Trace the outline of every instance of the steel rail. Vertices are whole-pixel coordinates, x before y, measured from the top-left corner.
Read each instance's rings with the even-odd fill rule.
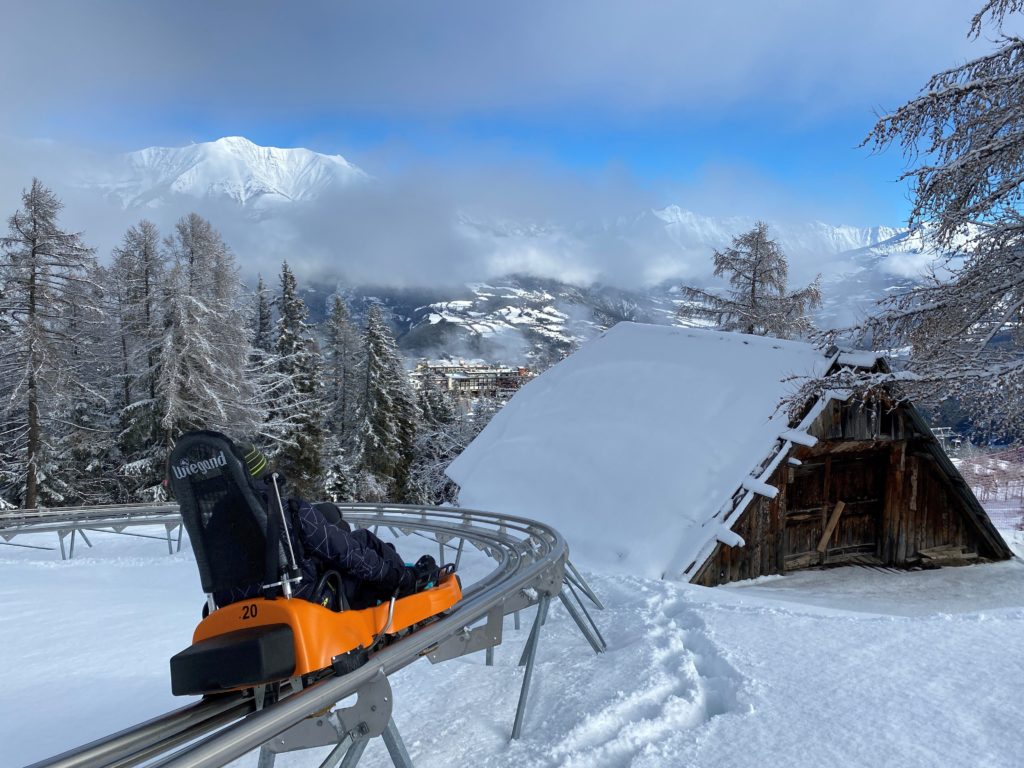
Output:
[[[76,536],[80,536],[87,545],[92,546],[84,533],[98,529],[108,529],[112,533],[134,536],[145,535],[125,532],[125,528],[158,525],[165,527],[166,536],[152,538],[168,541],[168,554],[174,553],[172,538],[174,529],[178,528],[178,543],[180,548],[182,522],[177,503],[155,503],[144,505],[107,505],[92,507],[49,508],[0,512],[0,544],[18,547],[51,549],[55,548],[13,543],[15,536],[30,534],[55,533],[59,536],[59,548],[62,559],[73,558]],[[70,554],[65,550],[64,539],[71,534]]]
[[[0,513],[0,538],[8,541],[19,534],[38,533],[56,533],[61,534],[98,528],[123,528],[128,526],[161,525],[178,526],[181,522],[177,503],[165,502],[145,505],[110,505],[95,507],[52,508],[35,510],[19,510],[15,513]],[[422,506],[375,504],[341,504],[340,508],[364,519],[370,513],[375,517],[364,525],[389,525],[395,527],[409,527],[408,519],[383,521],[380,516],[390,510],[402,515],[418,512],[425,520],[427,515],[446,517],[468,523],[470,510]],[[497,515],[472,511],[474,523],[491,523],[502,529],[505,518]],[[513,528],[538,534],[540,529],[531,529],[507,517],[507,523]],[[446,515],[451,510],[458,511]]]
[[[235,720],[254,709],[253,701],[239,694],[207,698],[68,751],[43,761],[32,764],[29,768],[46,765],[58,765],[64,768],[82,768],[99,765],[115,765],[120,761],[152,749],[158,745],[173,742],[175,746],[179,744],[176,739],[183,734],[192,738],[200,736],[219,726]]]
[[[101,528],[131,525],[159,525],[170,524],[177,525],[181,523],[181,518],[178,511],[171,513],[141,516],[135,516],[130,518],[105,516],[64,520],[55,519],[24,524],[17,527],[0,528],[0,536],[15,534],[38,533],[49,533],[76,530],[90,530]]]
[[[373,675],[398,671],[485,618],[497,607],[514,604],[505,614],[532,602],[541,594],[556,596],[560,592],[563,569],[569,554],[564,538],[550,527],[528,519],[466,509],[374,504],[339,505],[346,520],[359,527],[386,527],[400,531],[432,534],[442,547],[454,539],[468,540],[497,562],[493,570],[464,589],[463,598],[449,614],[375,654],[366,665],[345,676],[329,678],[285,698],[266,709],[254,712],[251,698],[236,702],[237,716],[228,720],[220,709],[214,714],[205,700],[33,765],[29,768],[127,768],[164,755],[154,766],[220,766],[263,744],[302,720],[356,693]],[[170,755],[168,751],[218,728],[223,729]],[[533,598],[526,593],[531,588],[536,591]],[[166,515],[169,504],[160,511]]]
[[[8,510],[0,513],[0,529],[15,528],[19,526],[51,521],[71,522],[108,517],[122,519],[149,515],[174,514],[178,513],[178,504],[171,502],[159,502],[146,504],[102,505],[83,507],[64,507]]]

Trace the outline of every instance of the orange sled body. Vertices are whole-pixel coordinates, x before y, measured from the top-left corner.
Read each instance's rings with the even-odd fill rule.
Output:
[[[277,598],[271,599],[257,598],[233,603],[210,614],[195,629],[192,646],[171,658],[172,691],[176,696],[223,692],[310,674],[333,666],[336,659],[351,651],[369,648],[382,632],[387,635],[399,633],[448,609],[461,599],[461,587],[456,574],[448,574],[437,586],[395,601],[393,615],[388,626],[389,603],[366,609],[337,612],[305,600]]]

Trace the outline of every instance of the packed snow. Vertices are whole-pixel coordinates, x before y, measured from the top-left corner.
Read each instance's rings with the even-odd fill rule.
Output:
[[[678,575],[716,539],[730,536],[715,517],[740,487],[773,493],[750,477],[788,427],[788,418],[779,403],[798,386],[799,377],[822,375],[832,360],[810,344],[736,334],[621,322],[523,387],[446,471],[459,485],[461,505],[538,519],[558,528],[576,548],[581,565],[598,570],[647,576]],[[637,536],[607,535],[627,523]]]
[[[921,572],[893,572],[852,567],[809,571],[711,589],[629,575],[590,571],[584,574],[607,608],[593,613],[610,647],[595,656],[561,606],[554,603],[542,635],[522,740],[508,740],[524,670],[517,665],[534,611],[524,612],[519,632],[507,616],[504,640],[489,668],[482,653],[434,666],[423,660],[394,675],[395,719],[418,768],[551,766],[724,767],[900,765],[906,767],[1019,765],[1024,738],[1019,725],[1020,689],[1024,679],[1024,563],[1014,561]],[[168,557],[164,542],[96,533],[72,561],[62,563],[56,551],[0,547],[0,595],[7,610],[0,625],[0,647],[4,647],[6,694],[0,701],[2,764],[20,767],[183,705],[169,692],[168,657],[187,645],[203,600],[187,540],[182,553]],[[279,756],[280,768],[319,765],[327,750]],[[371,768],[391,765],[380,740],[373,741],[360,764]],[[642,533],[624,526],[613,533],[628,546],[643,546]],[[15,538],[15,543],[54,547],[56,535]],[[478,553],[465,567],[469,579],[488,566]],[[428,546],[421,538],[399,539],[402,553]],[[235,764],[255,768],[253,753]]]

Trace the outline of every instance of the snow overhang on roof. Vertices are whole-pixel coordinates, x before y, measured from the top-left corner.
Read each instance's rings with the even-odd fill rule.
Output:
[[[738,334],[628,323],[620,323],[523,387],[446,471],[460,486],[461,505],[537,518],[555,526],[567,537],[574,561],[588,567],[638,573],[650,577],[677,577],[701,564],[720,541],[735,546],[742,542],[730,528],[756,494],[773,495],[765,481],[796,443],[814,442],[805,430],[830,398],[825,398],[792,430],[781,404],[807,377],[822,376],[837,360],[809,344]]]
[[[853,351],[844,351],[839,353],[836,360],[837,363],[842,366],[871,369],[875,367],[883,357],[874,352],[857,350]]]

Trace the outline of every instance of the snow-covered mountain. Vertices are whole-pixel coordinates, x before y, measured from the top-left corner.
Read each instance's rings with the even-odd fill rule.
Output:
[[[718,293],[728,287],[724,279],[712,277],[708,256],[701,255],[702,270],[687,279],[668,279],[649,287],[623,288],[600,283],[584,285],[520,274],[469,284],[464,289],[419,296],[421,303],[411,303],[407,298],[376,287],[372,294],[392,308],[402,348],[411,356],[456,356],[535,364],[551,363],[584,341],[621,320],[661,324],[695,325],[694,321],[676,315],[681,301],[680,285],[687,282]],[[821,256],[804,265],[804,279],[821,273],[823,304],[812,316],[818,328],[845,327],[856,323],[873,311],[877,301],[918,281],[937,255],[919,238],[905,231],[880,229],[847,232],[845,244],[871,243],[851,250],[828,251],[819,243]],[[836,233],[818,229],[828,237]]]
[[[508,360],[552,359],[618,319],[674,323],[680,283],[721,290],[725,282],[713,276],[712,253],[755,224],[753,216],[706,216],[677,206],[624,212],[611,218],[578,214],[575,219],[534,220],[510,218],[497,209],[487,212],[440,206],[421,207],[422,200],[436,194],[436,181],[409,189],[377,180],[342,157],[300,149],[264,148],[238,136],[178,148],[154,147],[130,153],[89,172],[80,184],[114,202],[126,221],[142,214],[166,229],[187,209],[210,216],[252,272],[272,273],[283,259],[302,253],[302,266],[318,273],[317,294],[328,294],[339,284],[348,291],[355,310],[372,296],[390,306],[407,353],[467,355]],[[891,226],[857,227],[802,220],[768,220],[770,231],[790,259],[790,284],[800,286],[821,275],[824,306],[815,317],[820,326],[841,326],[859,319],[882,296],[919,279],[936,255],[918,235]]]
[[[331,191],[369,182],[372,177],[340,155],[327,155],[301,148],[285,149],[259,146],[245,138],[236,136],[180,147],[151,147],[116,157],[105,167],[92,166],[79,184],[98,191],[124,208],[157,208],[179,199],[230,201],[243,210],[262,209],[286,225],[298,212],[288,204],[313,204]],[[612,220],[542,221],[509,220],[498,216],[472,217],[460,211],[453,212],[452,226],[460,237],[503,259],[509,252],[542,251],[551,258],[572,264],[575,254],[598,251],[613,243],[629,255],[654,255],[637,276],[645,284],[657,283],[671,272],[680,273],[680,257],[692,257],[708,262],[711,251],[727,246],[734,235],[750,229],[756,220],[750,216],[711,217],[671,205],[665,208],[628,212]],[[886,225],[864,228],[810,221],[778,221],[770,221],[771,231],[785,249],[797,275],[803,262],[829,262],[839,254],[880,245],[906,232]],[[590,268],[583,264],[558,277],[584,282],[592,277],[605,282],[615,282],[616,275],[595,273],[609,271],[606,265]],[[682,267],[682,271],[697,274],[704,269]],[[308,216],[309,206],[297,206]]]
[[[150,147],[119,157],[108,177],[88,179],[85,184],[100,190],[126,208],[161,206],[170,196],[181,195],[199,199],[228,199],[243,207],[313,200],[329,189],[368,180],[367,174],[340,155],[325,155],[301,148],[288,149],[258,146],[244,137],[226,137],[210,142],[198,143],[183,147]]]
[[[500,279],[470,284],[460,290],[409,292],[381,288],[344,290],[345,297],[358,321],[371,302],[380,302],[388,309],[402,351],[410,358],[476,359],[545,368],[582,343],[622,320],[667,325],[700,325],[697,321],[676,315],[682,301],[678,282],[670,281],[650,288],[629,290],[604,285],[578,286],[554,280],[511,274]],[[886,271],[887,254],[868,247],[850,261],[851,270],[823,284],[824,305],[813,315],[818,328],[841,327],[852,324],[870,312],[875,302],[895,289],[909,285],[913,280]],[[307,302],[314,308],[325,306],[332,287],[324,286],[307,294]]]
[[[835,226],[816,221],[804,222],[777,222],[772,222],[772,232],[787,251],[814,252],[825,254],[839,253],[876,245],[902,234],[907,230],[884,226],[862,228],[843,225]],[[720,248],[729,242],[734,235],[752,228],[754,220],[748,217],[706,217],[672,204],[664,209],[651,211],[650,216],[663,223],[666,232],[673,241],[683,248],[704,247]]]

